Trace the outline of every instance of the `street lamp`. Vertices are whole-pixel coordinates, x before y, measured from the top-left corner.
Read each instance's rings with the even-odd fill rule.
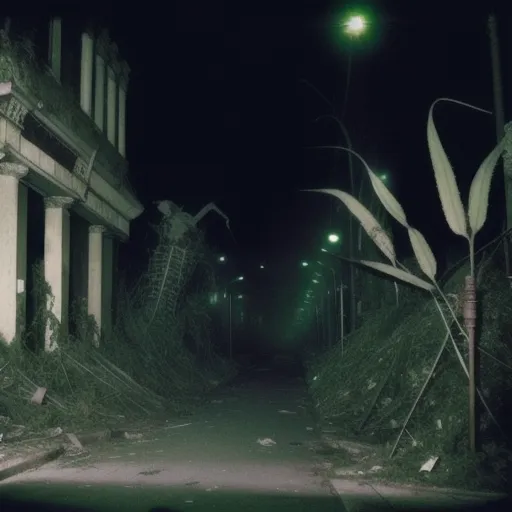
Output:
[[[344,29],[346,34],[352,37],[357,37],[363,33],[364,33],[367,27],[367,21],[365,17],[361,15],[351,15],[345,23],[343,23]]]
[[[338,234],[334,233],[330,233],[328,236],[328,239],[329,243],[334,244],[340,242],[340,237]]]
[[[225,263],[227,261],[226,256],[222,255],[220,257],[219,255],[218,262],[221,263]]]
[[[306,267],[310,264],[306,261],[302,261],[301,264],[302,267]]]
[[[230,290],[229,295],[229,356],[231,360],[232,358],[233,339],[232,336],[232,294]],[[227,293],[227,288],[228,288],[230,284],[232,284],[236,282],[240,282],[244,280],[244,277],[245,276],[241,275],[230,281],[226,287],[226,292],[224,293]],[[241,295],[240,297],[237,298],[241,298]]]

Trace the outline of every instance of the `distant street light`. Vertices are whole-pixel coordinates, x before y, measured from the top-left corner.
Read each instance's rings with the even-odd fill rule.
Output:
[[[328,241],[332,244],[338,243],[340,241],[340,237],[339,235],[335,233],[332,233],[328,235]]]
[[[264,269],[265,268],[264,265],[260,265],[260,269]]]
[[[302,267],[307,267],[309,265],[307,261],[302,261],[301,264]]]
[[[223,255],[219,257],[218,260],[221,263],[225,263],[226,261],[226,257]]]

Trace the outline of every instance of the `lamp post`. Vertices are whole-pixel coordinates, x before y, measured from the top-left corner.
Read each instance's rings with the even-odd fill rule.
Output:
[[[325,115],[317,118],[316,121],[324,118],[334,120],[338,125],[342,133],[346,143],[347,147],[350,151],[347,152],[349,170],[350,190],[350,194],[356,198],[354,170],[353,166],[352,143],[349,133],[344,124],[339,118],[333,115]],[[350,293],[350,317],[351,329],[355,328],[356,320],[356,306],[355,283],[355,271],[352,265],[349,269]],[[354,259],[354,220],[352,215],[349,215],[349,242],[348,247],[350,260]],[[348,91],[348,83],[347,87],[346,91]],[[318,92],[314,87],[312,88]],[[345,104],[347,100],[345,97]]]
[[[229,301],[229,357],[232,361],[233,350],[232,321],[232,294],[230,290],[228,299]],[[245,276],[241,275],[230,281],[226,287],[225,293],[228,294],[228,289],[230,285],[236,282],[244,281],[244,277]]]

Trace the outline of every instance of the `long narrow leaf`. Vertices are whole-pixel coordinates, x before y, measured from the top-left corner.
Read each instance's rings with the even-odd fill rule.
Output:
[[[409,237],[416,258],[422,271],[434,282],[437,269],[437,265],[435,257],[430,247],[422,234],[417,230],[413,228],[408,228]]]
[[[357,157],[364,166],[370,178],[372,186],[375,192],[382,204],[389,214],[405,227],[408,227],[406,215],[402,207],[397,200],[382,181],[371,169],[363,157],[353,150],[349,148],[337,146],[321,146],[321,148],[330,149],[339,149],[350,153]]]
[[[360,263],[395,278],[403,281],[407,283],[423,289],[428,291],[432,291],[436,288],[433,285],[421,279],[414,275],[402,270],[387,264],[377,262],[362,260],[361,259]]]
[[[441,142],[433,120],[433,109],[436,103],[441,100],[436,100],[432,105],[429,111],[427,126],[427,137],[429,150],[435,176],[436,183],[443,211],[447,222],[452,231],[456,234],[468,238],[465,214],[460,195],[452,168]]]
[[[396,261],[396,257],[394,247],[390,238],[369,210],[351,195],[342,191],[334,189],[309,189],[305,192],[317,192],[331,195],[339,199],[359,221],[363,228],[381,251],[394,265]]]
[[[504,149],[506,139],[504,138],[483,161],[476,174],[472,182],[469,195],[468,210],[468,217],[471,230],[471,235],[474,237],[483,226],[486,220],[488,208],[488,203],[491,183],[496,165]]]

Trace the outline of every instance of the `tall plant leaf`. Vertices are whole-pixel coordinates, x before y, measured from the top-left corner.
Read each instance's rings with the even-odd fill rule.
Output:
[[[432,291],[436,288],[433,285],[412,274],[405,271],[384,263],[362,260],[358,263],[360,263],[371,268],[379,271],[390,276],[427,291]]]
[[[394,247],[390,237],[383,229],[379,223],[368,209],[355,198],[346,192],[334,189],[309,189],[305,192],[317,192],[331,195],[339,199],[359,221],[366,232],[386,257],[394,264],[396,263],[396,257]]]
[[[435,257],[430,247],[422,234],[416,229],[409,227],[408,230],[410,240],[416,258],[421,269],[432,281],[435,281],[435,277],[437,269],[437,265]]]
[[[484,160],[478,170],[472,182],[470,189],[468,207],[468,217],[471,230],[471,236],[474,237],[483,226],[486,220],[488,208],[488,203],[491,183],[496,165],[505,147],[505,137]]]
[[[447,222],[452,231],[456,234],[468,238],[466,219],[459,191],[452,168],[441,142],[433,120],[433,109],[437,102],[442,100],[438,99],[431,106],[429,112],[427,126],[427,134],[428,146],[434,171],[437,188],[443,211]]]
[[[364,166],[370,178],[372,186],[375,192],[382,204],[389,214],[405,227],[408,227],[406,215],[402,207],[397,200],[382,181],[371,169],[363,157],[353,150],[349,148],[336,146],[321,146],[322,148],[331,149],[339,149],[350,153],[356,156]]]

